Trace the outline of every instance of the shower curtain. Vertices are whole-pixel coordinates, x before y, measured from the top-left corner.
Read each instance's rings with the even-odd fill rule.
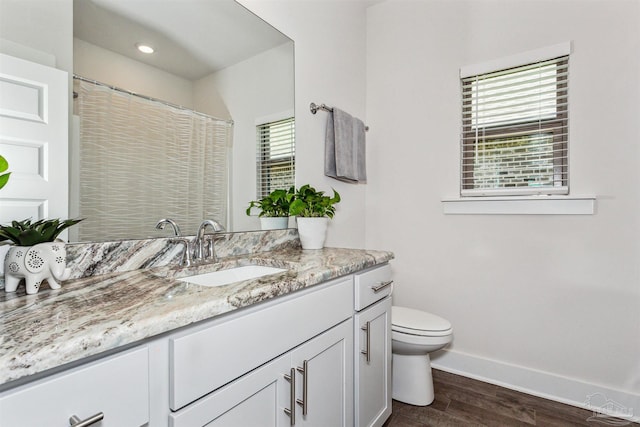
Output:
[[[75,85],[78,96],[76,106],[80,121],[79,216],[86,219],[79,224],[78,237],[80,241],[91,241],[149,237],[156,235],[155,224],[162,217],[176,220],[185,234],[193,234],[203,219],[212,218],[226,225],[228,207],[229,155],[232,133],[232,123],[188,110],[171,106],[90,82],[77,80]]]

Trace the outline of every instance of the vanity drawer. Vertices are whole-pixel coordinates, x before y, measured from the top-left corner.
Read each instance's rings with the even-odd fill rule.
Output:
[[[231,314],[229,320],[214,321],[197,331],[170,338],[170,409],[175,411],[284,353],[303,342],[352,316],[353,310],[353,276],[348,276],[319,286],[317,290],[310,288],[305,295],[290,294],[267,306]]]
[[[0,426],[40,427],[45,426],[70,426],[69,418],[74,415],[83,420],[101,412],[105,416],[99,425],[104,427],[139,426],[149,422],[149,400],[148,349],[144,347],[113,356],[12,389],[0,394]]]
[[[354,298],[355,310],[359,311],[391,294],[391,275],[391,267],[387,264],[385,264],[355,275]]]

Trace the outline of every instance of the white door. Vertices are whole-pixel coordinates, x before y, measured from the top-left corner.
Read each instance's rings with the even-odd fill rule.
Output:
[[[6,186],[0,190],[0,223],[4,224],[12,220],[52,218],[67,219],[68,212],[68,73],[60,70],[6,55],[0,53],[0,154],[8,160],[11,176]]]

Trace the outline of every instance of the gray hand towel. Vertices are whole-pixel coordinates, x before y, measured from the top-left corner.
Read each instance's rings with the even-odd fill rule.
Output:
[[[342,181],[355,183],[360,182],[366,182],[366,157],[365,126],[362,121],[334,107],[333,112],[328,115],[325,142],[325,175]]]

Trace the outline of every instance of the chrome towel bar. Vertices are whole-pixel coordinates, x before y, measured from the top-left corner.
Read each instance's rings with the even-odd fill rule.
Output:
[[[316,114],[318,110],[321,110],[329,112],[333,112],[333,108],[328,106],[324,103],[319,105],[311,101],[310,106],[310,110],[312,114]],[[369,127],[365,125],[365,131],[369,131]]]

